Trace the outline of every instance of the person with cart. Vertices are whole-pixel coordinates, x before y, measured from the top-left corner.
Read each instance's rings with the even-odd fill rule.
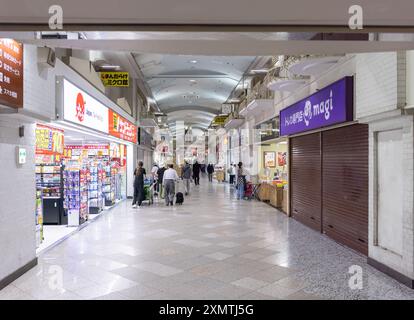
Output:
[[[173,163],[168,165],[169,168],[164,172],[163,179],[164,192],[165,202],[166,206],[173,205],[174,201],[175,193],[175,182],[179,179],[178,175],[176,171],[173,167]]]
[[[142,202],[145,198],[144,185],[144,177],[146,174],[145,168],[143,168],[143,163],[144,162],[140,161],[138,163],[138,167],[135,169],[134,174],[134,196],[132,206],[133,208],[137,208],[137,204],[140,208]]]

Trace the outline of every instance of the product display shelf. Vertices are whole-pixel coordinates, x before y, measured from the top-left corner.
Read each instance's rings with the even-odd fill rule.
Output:
[[[39,164],[35,166],[36,182],[36,186],[37,190],[41,191],[43,212],[42,219],[44,225],[59,225],[67,223],[67,218],[65,215],[63,207],[63,167],[59,164]]]
[[[103,186],[103,173],[102,166],[98,163],[91,163],[89,168],[90,174],[88,191],[89,209],[89,214],[96,214],[100,213],[103,209],[104,205]]]
[[[89,211],[88,202],[88,186],[87,179],[88,171],[86,168],[70,167],[64,171],[64,189],[65,193],[64,206],[68,213],[68,219],[69,225],[74,226],[79,225],[83,223],[88,220]]]
[[[41,190],[43,199],[54,198],[54,199],[61,198],[62,194],[62,169],[60,165],[50,164],[40,164],[36,166],[36,184],[37,188]]]
[[[105,199],[105,206],[111,206],[115,204],[115,198],[116,178],[115,173],[113,169],[113,167],[109,162],[105,165],[104,170],[104,174],[105,176],[103,182],[104,180],[103,187],[103,191]]]
[[[36,235],[36,248],[38,248],[43,241],[44,240],[43,231],[43,206],[42,191],[43,190],[40,189],[36,190],[36,198],[35,215]]]

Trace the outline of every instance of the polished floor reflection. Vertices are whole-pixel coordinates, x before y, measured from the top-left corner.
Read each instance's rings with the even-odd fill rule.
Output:
[[[266,204],[254,201],[236,201],[231,188],[225,184],[209,183],[203,178],[200,186],[194,187],[191,196],[186,198],[183,206],[165,207],[162,202],[136,209],[131,208],[131,201],[123,202],[60,244],[39,256],[39,265],[0,292],[0,299],[414,299],[414,291],[397,282],[366,264],[366,258],[289,218]],[[349,287],[354,282],[348,269],[355,265],[362,267],[362,289]]]

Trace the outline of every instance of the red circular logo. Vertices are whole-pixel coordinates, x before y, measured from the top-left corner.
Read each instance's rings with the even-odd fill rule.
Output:
[[[76,115],[77,119],[81,122],[83,122],[85,114],[85,106],[86,102],[85,102],[83,97],[81,93],[78,93],[76,101]]]

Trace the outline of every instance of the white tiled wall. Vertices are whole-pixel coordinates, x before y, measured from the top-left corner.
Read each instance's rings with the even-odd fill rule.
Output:
[[[54,119],[55,115],[55,88],[54,90],[55,69],[40,67],[37,62],[37,49],[35,46],[27,45],[24,48],[24,109],[42,117],[49,119]]]
[[[1,255],[0,272],[0,280],[12,273],[35,258],[35,224],[34,220],[35,202],[34,148],[34,123],[24,123],[11,116],[0,115],[0,219],[0,251]],[[27,163],[19,167],[16,162],[16,146],[26,147],[27,153]],[[20,139],[18,129],[20,125],[25,125],[25,137]]]

